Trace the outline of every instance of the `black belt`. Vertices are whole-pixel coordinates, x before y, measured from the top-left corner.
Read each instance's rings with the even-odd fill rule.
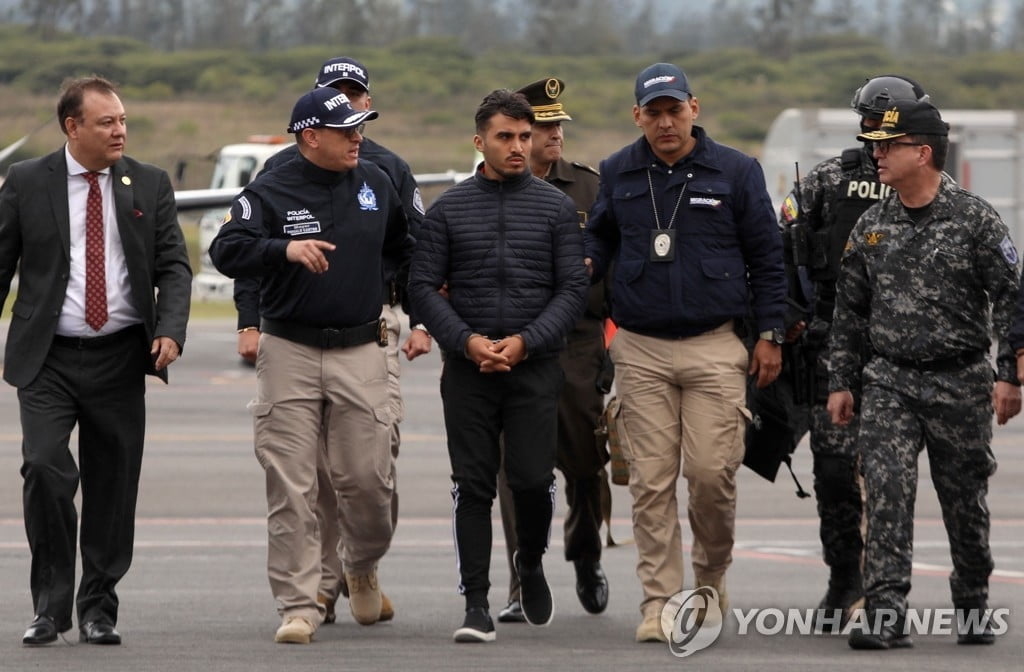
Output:
[[[958,370],[985,360],[987,356],[987,352],[979,350],[959,354],[955,356],[926,360],[906,359],[886,356],[882,358],[900,366],[928,372],[942,372]]]
[[[387,345],[388,335],[385,319],[380,319],[353,327],[337,328],[319,328],[275,320],[264,317],[261,321],[261,331],[265,333],[305,345],[327,349],[352,347],[376,341],[381,347]]]
[[[129,340],[139,339],[143,328],[141,324],[136,324],[110,334],[92,337],[76,337],[57,335],[53,336],[53,345],[62,347],[78,349],[94,349],[113,346],[118,346]]]

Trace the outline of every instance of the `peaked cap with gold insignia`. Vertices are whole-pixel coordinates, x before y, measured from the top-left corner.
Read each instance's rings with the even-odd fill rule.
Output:
[[[571,116],[566,113],[562,104],[556,101],[564,90],[565,86],[564,82],[557,78],[551,77],[536,81],[517,90],[525,96],[533,109],[536,122],[540,123],[572,120]]]

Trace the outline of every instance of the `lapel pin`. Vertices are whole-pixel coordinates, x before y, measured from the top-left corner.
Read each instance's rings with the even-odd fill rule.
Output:
[[[130,186],[131,184],[131,180],[129,176],[124,176],[121,178],[121,182],[126,186]]]

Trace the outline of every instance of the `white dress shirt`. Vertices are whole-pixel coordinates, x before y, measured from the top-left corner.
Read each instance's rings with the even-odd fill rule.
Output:
[[[86,215],[89,184],[83,175],[89,171],[76,161],[65,145],[68,174],[67,181],[70,233],[70,272],[65,298],[58,321],[57,334],[72,337],[91,337],[111,334],[142,321],[131,301],[127,267],[121,239],[116,220],[111,168],[100,171],[98,181],[102,196],[104,234],[106,286],[108,321],[96,332],[85,322],[85,283]]]

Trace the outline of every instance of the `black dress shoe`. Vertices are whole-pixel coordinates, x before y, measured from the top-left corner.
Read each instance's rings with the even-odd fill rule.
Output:
[[[522,610],[521,603],[516,599],[512,599],[508,603],[499,613],[498,617],[498,621],[504,623],[524,623],[526,620]]]
[[[607,579],[598,561],[590,561],[578,560],[574,562],[576,570],[576,593],[582,605],[587,612],[594,614],[602,613],[606,608],[608,603],[609,589]]]
[[[51,643],[57,640],[58,634],[58,630],[54,621],[50,617],[42,615],[37,615],[30,624],[23,636],[23,644],[29,646],[37,646]]]
[[[91,644],[104,645],[121,645],[121,637],[113,625],[107,623],[95,621],[91,621],[80,625],[80,641]]]

